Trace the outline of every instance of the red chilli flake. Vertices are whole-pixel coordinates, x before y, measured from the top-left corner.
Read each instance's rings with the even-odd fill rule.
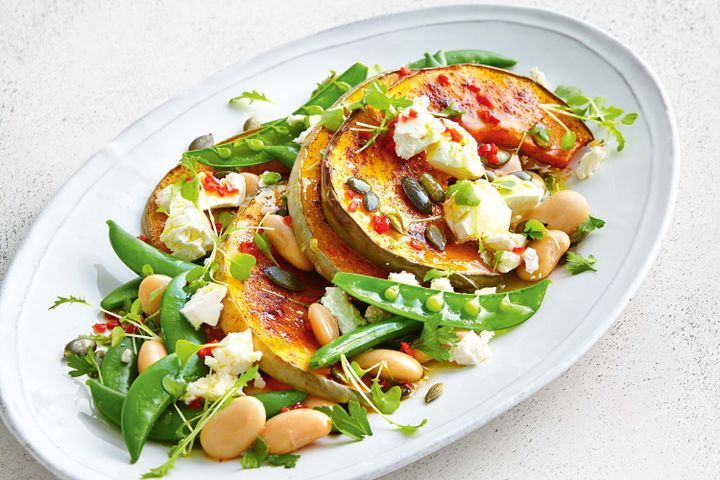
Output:
[[[524,246],[520,247],[514,247],[512,250],[512,252],[519,255],[525,252],[526,251],[526,247]]]
[[[411,74],[411,71],[409,67],[408,66],[404,66],[400,68],[398,73],[402,78]]]
[[[351,213],[353,213],[357,211],[359,206],[359,203],[356,199],[349,203],[348,210]]]
[[[150,238],[143,234],[141,234],[137,236],[138,239],[145,243],[150,244]]]
[[[292,223],[292,218],[290,215],[286,215],[288,216],[283,217],[283,222],[287,225],[291,225]]]
[[[452,128],[447,128],[447,126],[445,131],[449,134],[452,141],[460,143],[461,142],[463,137],[462,136],[458,131]]]
[[[379,234],[384,234],[388,231],[390,227],[390,223],[388,217],[381,215],[374,215],[371,222],[373,229]]]
[[[410,356],[415,357],[414,352],[410,346],[409,343],[405,342],[401,342],[400,345],[400,350],[404,353]]]
[[[199,358],[212,357],[213,355],[213,351],[214,349],[219,347],[219,345],[215,345],[217,346],[208,346],[203,348],[199,350],[197,354]],[[213,339],[208,342],[209,343],[218,343],[218,339]]]
[[[306,408],[302,403],[297,403],[289,407],[285,407],[281,408],[280,412],[283,413],[293,410],[301,409]]]
[[[488,163],[492,165],[496,165],[500,163],[497,157],[497,152],[498,154],[499,148],[494,144],[481,144],[478,148],[478,154],[486,158]]]
[[[478,112],[478,117],[486,123],[492,125],[496,125],[500,123],[500,120],[489,112],[487,111],[482,110]]]
[[[188,408],[192,409],[193,410],[197,410],[201,409],[204,405],[204,400],[202,397],[198,397],[188,404]]]
[[[222,182],[212,175],[206,174],[203,179],[202,183],[205,190],[209,192],[213,192],[221,197],[237,192],[236,188],[230,184]]]
[[[408,241],[408,245],[412,248],[417,251],[421,251],[424,250],[424,245],[416,239],[412,238],[414,239],[412,239]]]
[[[449,78],[445,75],[444,74],[440,74],[437,78],[438,83],[443,86],[448,86],[450,82],[449,83]]]

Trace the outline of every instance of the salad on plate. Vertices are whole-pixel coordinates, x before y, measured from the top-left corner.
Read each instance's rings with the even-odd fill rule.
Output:
[[[595,256],[578,252],[584,237],[605,225],[581,194],[567,186],[590,179],[613,148],[620,153],[625,142],[621,129],[638,117],[574,87],[559,85],[551,91],[542,71],[532,67],[527,77],[510,70],[517,62],[500,54],[482,50],[440,51],[390,71],[357,63],[321,81],[305,103],[285,118],[270,120],[246,119],[243,133],[217,144],[211,133],[194,139],[178,164],[161,179],[147,201],[138,235],[108,220],[110,246],[135,276],[96,303],[77,295],[59,296],[51,308],[76,303],[96,309],[98,317],[88,316],[88,329],[66,345],[64,355],[71,377],[85,379],[98,419],[118,427],[132,463],[137,462],[147,441],[169,444],[167,463],[149,467],[143,478],[163,477],[197,446],[211,459],[237,462],[246,469],[268,466],[295,467],[305,447],[330,434],[360,441],[373,434],[367,414],[379,416],[401,434],[412,435],[433,418],[403,424],[392,418],[404,398],[423,392],[425,402],[442,401],[443,384],[432,380],[438,365],[475,366],[490,358],[492,338],[530,319],[541,307],[553,271],[561,266],[573,275],[597,270]],[[229,100],[244,111],[270,98],[254,89]]]

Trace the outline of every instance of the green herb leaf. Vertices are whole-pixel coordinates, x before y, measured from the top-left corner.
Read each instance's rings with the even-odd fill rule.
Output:
[[[448,361],[450,357],[450,348],[457,343],[459,339],[453,328],[440,325],[441,317],[435,314],[424,323],[421,337],[413,344],[413,348],[417,348],[435,360],[444,361]]]
[[[546,228],[544,224],[538,220],[534,219],[531,219],[526,222],[523,230],[523,234],[529,239],[534,240],[542,240]]]
[[[275,184],[282,178],[281,174],[277,172],[266,171],[260,175],[260,181],[262,182],[262,186],[267,186]]]
[[[348,412],[342,406],[338,405],[331,407],[318,407],[317,409],[328,415],[331,419],[335,428],[343,434],[357,441],[361,440],[366,436],[372,436],[372,432],[367,419],[367,413],[363,407],[355,400],[351,400],[348,405]]]
[[[627,114],[621,118],[620,122],[624,125],[631,125],[635,122],[638,117],[638,113],[629,113]]]
[[[596,218],[590,215],[578,226],[578,231],[581,233],[589,233],[597,229],[603,228],[606,222],[602,219]]]
[[[203,267],[198,266],[188,271],[185,278],[187,283],[191,283],[198,280],[204,276],[205,270]]]
[[[362,99],[358,102],[349,106],[349,110],[358,109],[364,109],[368,106],[374,108],[384,115],[379,125],[375,126],[364,126],[355,130],[363,130],[372,134],[368,141],[357,152],[361,151],[375,143],[379,136],[387,131],[388,125],[397,115],[401,109],[412,105],[412,101],[409,98],[392,96],[387,93],[387,87],[379,84],[376,80],[366,89]]]
[[[569,251],[566,255],[566,263],[565,267],[573,276],[588,271],[598,271],[594,267],[596,260],[594,256],[590,255],[586,258],[577,253]]]
[[[131,306],[129,314],[133,316],[134,317],[138,317],[142,311],[142,302],[139,298],[135,299],[131,305]]]
[[[272,253],[271,247],[265,233],[261,234],[256,232],[253,236],[253,242],[262,253],[270,260],[277,265],[278,264],[274,257]]]
[[[181,339],[176,342],[175,351],[176,355],[180,361],[182,366],[186,365],[190,358],[194,355],[201,349],[206,345],[198,344],[185,340]]]
[[[584,95],[579,88],[571,86],[563,85],[558,85],[555,90],[555,94],[561,98],[567,103],[572,106],[584,105],[588,103],[589,99]]]
[[[100,375],[100,370],[93,350],[89,350],[84,357],[76,354],[71,354],[66,357],[67,363],[70,368],[69,375],[72,377],[78,377],[86,375],[92,378],[100,378],[102,384],[102,379]]]
[[[439,115],[441,116],[448,117],[455,117],[463,115],[465,111],[457,109],[454,106],[454,102],[449,102],[451,103],[442,110],[441,111]]]
[[[427,419],[423,419],[418,425],[402,425],[396,428],[400,431],[400,432],[406,435],[411,435],[417,432],[418,428],[419,429],[427,423]]]
[[[252,469],[259,468],[265,461],[268,457],[269,450],[267,444],[262,437],[258,436],[252,449],[247,451],[240,459],[240,463],[244,469]]]
[[[564,150],[568,150],[572,149],[576,142],[576,133],[571,130],[567,130],[563,136],[561,142],[561,148]]]
[[[255,90],[250,91],[244,91],[238,96],[231,98],[229,102],[232,105],[244,105],[243,101],[247,101],[248,104],[252,104],[254,101],[271,102],[271,100],[265,95]]]
[[[143,277],[146,277],[154,274],[154,271],[152,267],[148,264],[143,264],[141,268],[141,272]]]
[[[238,253],[230,259],[230,272],[233,277],[240,281],[246,281],[250,276],[251,269],[255,266],[256,260],[253,255],[246,253]]]
[[[536,144],[542,148],[548,148],[551,144],[551,138],[548,130],[544,124],[538,122],[533,128],[528,131],[528,134],[532,136]]]
[[[320,115],[321,117],[320,121],[318,122],[318,126],[324,127],[330,131],[333,132],[337,131],[346,119],[346,117],[342,108],[338,107],[323,111]]]
[[[476,206],[480,204],[480,198],[475,191],[473,183],[467,180],[461,180],[447,188],[447,197],[454,197],[455,202],[457,205]]]
[[[110,343],[112,347],[116,346],[123,340],[125,336],[125,332],[123,328],[119,326],[115,326],[112,330],[110,338],[111,338],[111,342]]]
[[[280,455],[272,454],[266,458],[267,463],[273,466],[282,466],[287,469],[295,468],[296,464],[300,457],[300,455],[296,454],[284,454]]]
[[[58,296],[53,303],[47,310],[52,310],[63,304],[72,304],[70,303],[80,304],[88,306],[91,306],[84,298],[71,295],[67,297]]]
[[[165,391],[176,399],[183,395],[187,389],[187,384],[181,379],[176,378],[173,376],[168,374],[161,379],[161,385]]]
[[[198,176],[194,176],[190,181],[185,182],[182,186],[180,190],[181,196],[192,203],[197,204],[198,199],[199,195],[200,185]]]
[[[199,168],[197,158],[191,156],[187,156],[183,155],[182,159],[180,160],[179,164],[188,169],[192,177],[197,176],[199,172]],[[178,188],[182,185],[176,184]],[[179,180],[182,182],[182,179]]]
[[[445,270],[431,269],[423,276],[423,282],[427,282],[439,278],[448,278],[453,274],[453,270]]]
[[[402,392],[399,386],[394,386],[385,392],[381,389],[378,378],[374,378],[372,381],[371,392],[373,402],[380,411],[385,414],[392,414],[399,408]]]

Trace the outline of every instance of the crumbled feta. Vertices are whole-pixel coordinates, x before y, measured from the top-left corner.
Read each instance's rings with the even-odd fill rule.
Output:
[[[229,333],[212,351],[213,355],[205,357],[205,363],[211,370],[209,374],[188,384],[187,389],[182,398],[188,404],[198,398],[203,398],[213,401],[219,398],[232,387],[238,376],[246,371],[261,359],[262,353],[254,350],[251,329],[240,332]]]
[[[536,82],[543,86],[547,86],[546,81],[546,75],[537,67],[532,67],[529,71],[530,78]]]
[[[444,291],[449,292],[454,292],[454,289],[450,281],[447,277],[436,278],[431,280],[430,287],[432,289]]]
[[[429,98],[424,95],[414,99],[412,105],[400,111],[393,135],[393,139],[395,143],[395,152],[398,157],[408,159],[422,152],[431,144],[439,140],[442,132],[446,129],[444,125],[428,111],[429,103]]]
[[[306,122],[307,128],[296,137],[293,141],[298,144],[302,144],[313,129],[319,123],[321,119],[321,115],[311,115],[307,117]]]
[[[438,141],[428,146],[426,159],[429,164],[441,171],[460,179],[473,179],[480,178],[484,173],[484,168],[477,150],[478,146],[476,141],[459,123],[446,119],[440,119],[445,128]]]
[[[120,359],[122,363],[129,364],[132,359],[132,351],[129,349],[125,349],[122,353]]]
[[[267,385],[265,381],[260,372],[261,371],[258,371],[253,381],[253,386],[256,388],[260,389],[264,389]]]
[[[276,213],[279,209],[278,203],[273,189],[269,188],[261,188],[254,198],[256,202],[261,205],[261,211],[264,215],[268,214],[272,214]]]
[[[519,266],[522,260],[521,256],[513,252],[509,251],[502,251],[499,261],[497,265],[497,270],[502,273],[507,273],[513,270]]]
[[[206,210],[218,208],[236,208],[245,200],[246,194],[246,182],[245,177],[238,173],[231,172],[221,179],[216,180],[227,191],[224,195],[220,195],[216,192],[201,188],[198,198],[198,205],[202,210]],[[201,172],[197,175],[201,185],[204,185],[205,178],[209,175],[204,172]]]
[[[585,154],[580,158],[579,163],[575,171],[576,175],[579,179],[585,179],[593,176],[607,155],[607,151],[604,145],[597,145],[595,146],[591,146]]]
[[[485,287],[473,292],[477,295],[486,295],[493,294],[497,293],[497,287]]]
[[[492,182],[493,186],[497,189],[504,200],[515,216],[523,216],[531,211],[540,204],[545,195],[545,190],[539,185],[532,181],[522,179],[514,175],[503,175]]]
[[[404,271],[398,272],[390,272],[387,279],[395,282],[400,283],[411,285],[419,286],[420,284],[414,274]]]
[[[326,287],[325,293],[319,302],[328,309],[337,322],[341,334],[346,334],[367,323],[367,322],[361,315],[358,309],[351,303],[350,298],[343,290],[337,287]]]
[[[157,192],[155,201],[161,211],[167,213],[169,212],[171,203],[173,199],[180,191],[174,185],[169,185],[158,192]]]
[[[525,246],[527,241],[525,236],[521,234],[509,233],[505,233],[486,237],[485,242],[484,241],[485,246],[495,251],[506,250],[512,250],[516,248],[520,248]]]
[[[472,182],[474,193],[481,200],[477,206],[459,205],[455,202],[455,195],[450,196],[444,203],[444,212],[446,222],[459,244],[471,240],[480,240],[486,237],[505,233],[509,230],[512,212],[496,189],[486,180],[480,179]]]
[[[187,303],[182,307],[181,312],[197,331],[203,323],[212,326],[217,326],[220,314],[223,307],[222,301],[227,293],[227,288],[222,285],[214,283],[209,283],[196,291]]]
[[[368,323],[373,323],[391,318],[392,314],[381,309],[373,305],[369,305],[366,310],[364,314],[364,318],[366,319]]]
[[[527,248],[521,255],[524,262],[527,273],[532,274],[538,270],[539,266],[539,258],[535,249],[533,248]]]
[[[212,249],[214,243],[213,230],[206,215],[193,203],[180,195],[175,195],[171,202],[168,217],[161,235],[160,239],[172,252],[177,257],[190,262],[203,256]]]
[[[292,114],[288,116],[286,120],[289,125],[295,125],[300,123],[304,123],[306,119],[306,115],[298,114]]]
[[[476,365],[490,358],[492,354],[492,352],[488,344],[489,340],[493,338],[495,332],[483,330],[478,336],[474,331],[470,331],[451,349],[450,356],[450,360],[461,365]]]

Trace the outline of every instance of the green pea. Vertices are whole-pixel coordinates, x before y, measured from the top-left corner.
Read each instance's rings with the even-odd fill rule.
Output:
[[[217,154],[220,158],[225,159],[229,158],[232,154],[232,152],[230,149],[222,147],[218,147],[216,150]]]
[[[387,288],[384,293],[384,297],[388,300],[393,301],[397,299],[399,295],[399,287],[396,285]]]
[[[254,138],[250,139],[248,139],[246,143],[249,149],[256,152],[261,151],[262,151],[264,146],[264,142],[260,139]]]
[[[463,311],[468,315],[472,317],[476,316],[480,313],[481,309],[481,305],[480,304],[479,299],[475,298],[465,302],[463,306]]]
[[[306,112],[310,115],[319,115],[323,113],[324,109],[324,108],[318,105],[310,105],[305,108]]]
[[[430,295],[427,299],[425,304],[426,308],[432,312],[440,312],[443,308],[445,303],[442,294],[436,294]]]

